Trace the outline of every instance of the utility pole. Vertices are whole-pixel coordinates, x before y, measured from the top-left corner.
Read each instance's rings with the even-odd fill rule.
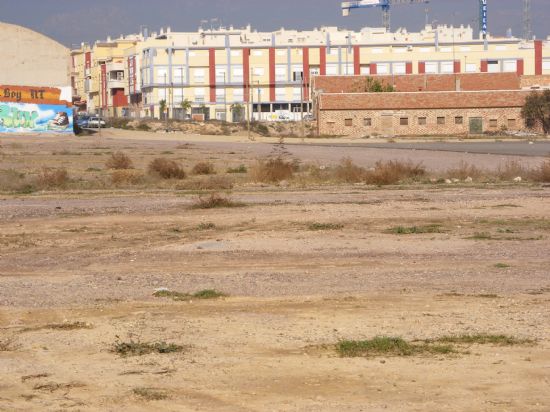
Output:
[[[248,139],[252,141],[251,132],[251,107],[253,107],[253,102],[252,104],[253,96],[252,81],[250,81],[249,84],[249,89],[250,89],[248,93],[249,97],[247,107],[247,121]],[[248,78],[252,79],[252,73],[253,75],[252,68],[250,70],[250,77]]]

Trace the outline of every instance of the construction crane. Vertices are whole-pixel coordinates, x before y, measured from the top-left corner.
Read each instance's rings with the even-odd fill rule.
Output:
[[[385,27],[386,31],[390,31],[391,27],[391,15],[390,10],[392,6],[397,5],[413,4],[418,3],[422,3],[426,4],[430,2],[430,0],[356,0],[354,1],[348,1],[342,2],[342,8],[343,16],[349,16],[352,9],[369,8],[373,8],[378,7],[382,9],[383,21],[383,26]]]
[[[531,10],[531,0],[523,0],[523,27],[524,33],[523,33],[525,41],[526,40],[532,40],[533,38]]]

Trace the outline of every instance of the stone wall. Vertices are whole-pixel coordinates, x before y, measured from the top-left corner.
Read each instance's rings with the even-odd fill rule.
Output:
[[[471,118],[482,118],[483,132],[497,132],[503,129],[512,130],[520,130],[524,128],[524,123],[521,117],[521,108],[513,108],[433,109],[427,110],[419,109],[397,110],[332,110],[319,112],[318,122],[320,135],[328,135],[358,137],[373,136],[426,136],[449,135],[469,135]]]

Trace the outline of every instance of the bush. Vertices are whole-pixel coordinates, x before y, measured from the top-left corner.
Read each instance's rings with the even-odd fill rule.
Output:
[[[464,180],[469,177],[473,179],[478,179],[483,176],[483,171],[479,168],[466,162],[461,161],[458,166],[458,167],[453,169],[449,169],[447,172],[448,177],[453,178]]]
[[[241,207],[246,206],[242,203],[233,201],[229,198],[214,193],[209,196],[205,197],[199,197],[192,207],[194,209],[205,209],[224,208],[228,208]]]
[[[130,184],[134,185],[138,184],[143,183],[144,179],[143,173],[132,170],[115,170],[111,175],[111,179],[112,183],[116,185],[123,184]]]
[[[206,162],[199,162],[194,166],[192,170],[192,174],[197,175],[208,175],[215,174],[215,170],[214,166],[210,163]]]
[[[351,158],[343,158],[335,170],[335,176],[337,180],[342,182],[349,183],[356,183],[361,182],[365,180],[366,173],[365,169],[354,164]]]
[[[534,181],[548,183],[550,182],[550,159],[544,162],[537,168],[532,172],[532,178]]]
[[[262,123],[258,123],[256,122],[252,124],[252,130],[258,134],[265,137],[269,137],[270,135],[269,127]]]
[[[528,170],[522,165],[520,161],[514,160],[510,160],[503,164],[499,166],[496,173],[499,179],[504,180],[511,180],[518,177],[526,177]]]
[[[148,169],[150,174],[156,175],[164,179],[183,179],[186,177],[186,173],[180,165],[174,161],[164,158],[156,158],[149,164]]]
[[[136,130],[141,131],[150,131],[151,129],[151,127],[146,123],[141,123],[136,126]]]
[[[105,165],[108,169],[123,170],[133,169],[133,163],[129,156],[119,150],[111,155],[109,159],[106,161]]]
[[[392,161],[384,162],[379,161],[375,165],[374,169],[368,172],[366,176],[366,181],[368,184],[385,185],[397,184],[401,181],[408,179],[416,179],[426,174],[425,168],[420,164],[414,164],[411,162]]]
[[[233,168],[229,168],[227,169],[227,173],[232,174],[244,174],[248,172],[247,167],[243,164],[242,164],[237,167]]]
[[[7,170],[0,170],[0,191],[12,191],[22,193],[32,193],[35,189],[33,184],[27,179],[25,174],[13,169],[9,169]]]
[[[286,161],[281,157],[258,161],[256,165],[252,169],[252,178],[257,181],[262,182],[275,183],[292,178],[294,174],[294,163]]]
[[[47,188],[61,188],[65,187],[69,180],[69,176],[67,170],[64,168],[49,168],[45,167],[41,169],[41,170],[37,178],[37,182],[40,187]]]

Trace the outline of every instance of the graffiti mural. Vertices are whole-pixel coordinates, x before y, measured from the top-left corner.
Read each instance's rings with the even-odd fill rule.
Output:
[[[63,95],[63,90],[58,88],[40,88],[21,86],[0,86],[0,133],[73,133],[73,113],[71,105],[67,100],[71,100],[71,96]]]
[[[0,101],[0,133],[22,132],[39,133],[46,133],[50,132],[61,133],[73,133],[73,123],[72,108],[63,105],[22,103],[6,102]]]

